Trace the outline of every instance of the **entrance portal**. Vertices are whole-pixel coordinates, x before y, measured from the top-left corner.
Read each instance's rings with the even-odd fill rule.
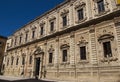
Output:
[[[40,66],[40,57],[38,58],[36,58],[36,63],[35,72],[35,76],[39,76]]]

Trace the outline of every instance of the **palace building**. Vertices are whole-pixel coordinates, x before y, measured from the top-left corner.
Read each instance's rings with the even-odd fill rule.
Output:
[[[6,50],[6,54],[4,55],[4,59],[3,63],[5,64],[4,75],[10,76],[27,77],[34,78],[34,77],[50,79],[65,80],[70,80],[78,82],[120,82],[120,0],[65,0],[65,1],[42,15],[31,21],[19,29],[12,35],[8,37]]]
[[[4,69],[4,65],[1,63],[3,63],[4,53],[6,44],[7,38],[8,37],[4,37],[0,35],[0,74],[2,74],[1,70],[2,70],[3,67]]]

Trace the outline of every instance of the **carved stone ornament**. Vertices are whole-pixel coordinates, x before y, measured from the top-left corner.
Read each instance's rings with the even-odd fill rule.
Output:
[[[52,44],[48,51],[50,53],[54,51],[53,46],[52,48]]]
[[[116,57],[107,57],[109,58],[105,58],[101,59],[101,62],[105,63],[103,62],[108,62],[109,63],[113,61],[117,61],[119,59]]]
[[[55,16],[51,16],[49,19],[49,21],[55,20],[57,18]]]
[[[26,54],[24,53],[22,53],[22,56],[26,56]]]
[[[62,44],[60,47],[60,49],[69,48],[70,47],[69,44]]]
[[[95,29],[90,29],[89,31],[90,33],[94,33],[95,31]]]
[[[25,33],[28,33],[29,31],[29,29],[24,29]]]
[[[115,24],[116,26],[120,26],[120,22],[116,22]]]
[[[45,21],[41,21],[40,24],[40,26],[43,26],[45,23]]]
[[[62,13],[61,11],[61,16],[65,15],[65,14],[69,13],[69,10],[67,9],[63,9]]]
[[[44,54],[43,50],[39,47],[37,47],[37,48],[34,52],[35,55],[42,54]]]
[[[35,30],[37,28],[34,24],[34,26],[32,26],[32,30]]]
[[[78,45],[85,45],[89,43],[85,41],[87,40],[83,40],[79,41]]]
[[[80,6],[80,8],[86,5],[86,3],[82,1],[80,1],[75,5],[75,9],[79,8]]]
[[[114,38],[114,36],[110,34],[106,34],[101,36],[98,38],[99,43],[100,42],[103,40],[108,39],[113,40]]]

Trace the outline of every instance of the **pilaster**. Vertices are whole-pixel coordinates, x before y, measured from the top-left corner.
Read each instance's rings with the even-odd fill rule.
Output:
[[[73,65],[75,64],[75,36],[73,31],[70,35],[70,64]]]
[[[97,59],[97,54],[96,45],[96,41],[95,28],[93,28],[89,30],[90,36],[90,42],[91,52],[90,57],[91,55],[91,64],[95,65],[98,64]],[[93,25],[93,27],[94,27],[94,26]]]

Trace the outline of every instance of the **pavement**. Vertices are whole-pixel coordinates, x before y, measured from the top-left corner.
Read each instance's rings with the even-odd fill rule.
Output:
[[[0,82],[75,82],[73,81],[66,81],[60,80],[62,81],[57,80],[43,79],[39,79],[29,78],[23,77],[19,77],[5,76],[0,76]]]
[[[28,78],[18,77],[6,76],[0,76],[0,79],[3,80],[13,81],[16,80],[21,80],[30,79]]]
[[[31,78],[18,77],[6,76],[0,76],[0,82],[53,82],[55,81],[43,80]]]

